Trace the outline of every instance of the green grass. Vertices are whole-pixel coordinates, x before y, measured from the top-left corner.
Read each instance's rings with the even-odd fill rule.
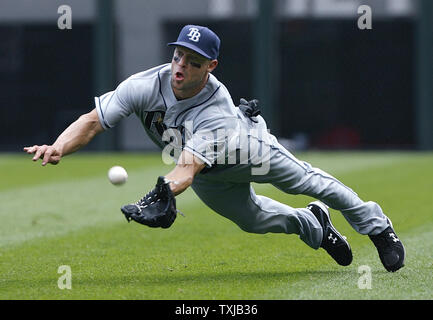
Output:
[[[334,175],[357,192],[362,199],[377,201],[390,218],[407,251],[406,267],[395,273],[386,272],[380,262],[375,249],[368,237],[357,234],[337,211],[332,211],[333,222],[342,233],[348,236],[354,255],[352,265],[340,268],[323,250],[311,250],[296,235],[274,234],[257,235],[243,232],[234,224],[211,211],[189,189],[177,198],[178,207],[187,217],[180,216],[169,230],[151,229],[132,222],[128,224],[120,212],[120,206],[138,199],[155,184],[157,176],[171,170],[170,166],[163,165],[159,154],[148,155],[132,154],[92,154],[78,153],[65,158],[59,165],[43,167],[31,161],[29,156],[12,154],[0,155],[0,299],[276,299],[432,299],[433,241],[433,153],[311,152],[296,155],[302,159]],[[266,195],[295,207],[304,207],[311,199],[307,197],[287,195],[269,185],[255,185],[257,193]],[[121,187],[112,186],[107,179],[107,170],[114,165],[123,165],[129,172],[129,182]],[[57,271],[60,265],[70,265],[72,272],[72,290],[60,290],[56,284],[60,275]],[[372,289],[358,289],[358,267],[368,265],[372,272]]]

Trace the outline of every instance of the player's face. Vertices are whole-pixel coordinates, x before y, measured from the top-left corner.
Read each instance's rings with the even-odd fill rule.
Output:
[[[177,98],[183,99],[191,97],[198,93],[203,88],[207,81],[209,72],[213,71],[217,64],[217,60],[210,60],[203,57],[191,50],[183,47],[176,47],[174,52],[171,66],[172,72],[172,77],[171,81],[173,90]]]

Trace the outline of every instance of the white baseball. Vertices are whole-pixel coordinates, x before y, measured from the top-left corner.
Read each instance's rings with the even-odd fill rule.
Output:
[[[123,167],[119,166],[114,166],[108,170],[108,177],[110,181],[113,185],[121,185],[125,183],[128,177],[128,175],[126,171]]]

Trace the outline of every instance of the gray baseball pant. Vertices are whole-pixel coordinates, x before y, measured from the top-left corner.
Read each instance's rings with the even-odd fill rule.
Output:
[[[250,182],[263,183],[269,183],[289,194],[302,194],[320,200],[332,209],[339,210],[354,229],[361,234],[378,234],[388,226],[387,218],[378,204],[371,201],[363,202],[356,193],[335,178],[323,171],[295,158],[291,153],[277,142],[270,146],[269,171],[264,175],[252,175],[250,165],[218,166],[206,173],[196,175],[192,185],[193,190],[206,205],[217,213],[234,222],[243,230],[247,232],[263,234],[268,232],[275,233],[297,234],[307,245],[315,249],[319,249],[323,236],[322,227],[311,211],[305,208],[294,208],[264,196],[257,195]]]

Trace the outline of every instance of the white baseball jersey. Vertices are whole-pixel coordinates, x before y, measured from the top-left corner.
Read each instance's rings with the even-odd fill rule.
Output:
[[[175,129],[182,134],[183,143],[182,147],[201,159],[210,168],[219,158],[222,163],[227,155],[225,145],[229,143],[238,143],[239,132],[246,132],[253,121],[248,118],[235,106],[227,89],[214,75],[210,74],[208,81],[204,88],[194,97],[178,101],[173,92],[171,85],[171,64],[164,64],[140,73],[134,74],[120,84],[115,90],[95,98],[95,103],[100,122],[104,129],[112,128],[122,119],[134,113],[141,121],[149,137],[161,148],[167,145],[168,141],[163,141],[164,130]],[[259,125],[265,126],[262,118]]]

